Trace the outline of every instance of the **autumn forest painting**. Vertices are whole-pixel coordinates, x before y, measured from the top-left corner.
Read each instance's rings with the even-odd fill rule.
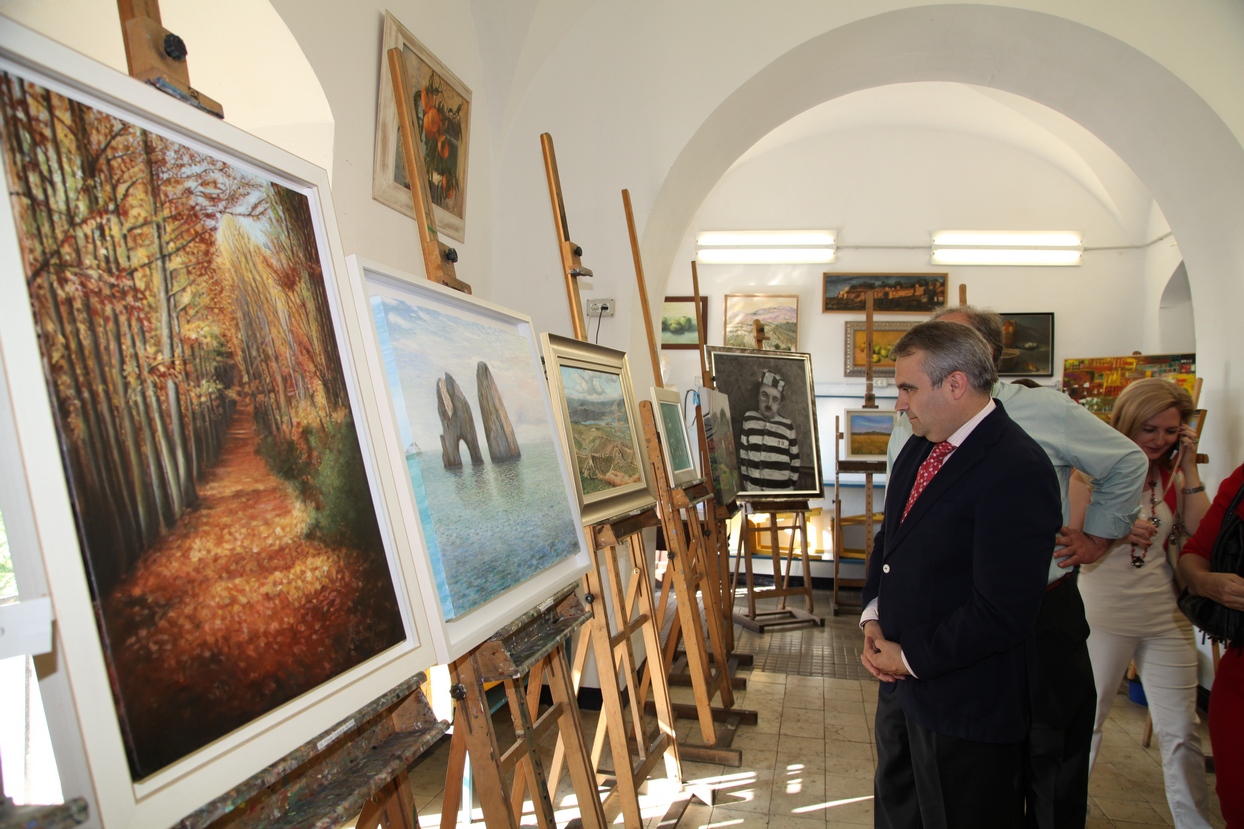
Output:
[[[149,775],[405,639],[405,633],[363,462],[330,312],[308,196],[10,74],[0,76],[0,116],[6,173],[51,404],[117,713],[135,779]]]

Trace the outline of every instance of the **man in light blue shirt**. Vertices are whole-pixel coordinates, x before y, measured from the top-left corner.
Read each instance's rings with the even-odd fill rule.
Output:
[[[1092,563],[1104,554],[1113,540],[1127,536],[1139,512],[1139,499],[1148,466],[1147,458],[1137,445],[1061,392],[997,383],[991,395],[1003,403],[1009,416],[1041,446],[1055,467],[1061,491],[1064,525],[1069,519],[1068,485],[1074,468],[1092,477],[1093,492],[1082,530],[1063,527],[1054,547],[1045,597],[1035,628],[1035,673],[1030,678],[1032,697],[1032,723],[1029,733],[1026,775],[1027,825],[1047,829],[1084,826],[1086,819],[1089,755],[1097,699],[1086,643],[1089,631],[1075,577],[1080,565]],[[1001,316],[993,312],[962,305],[946,309],[932,318],[969,325],[984,337],[998,363],[1003,345]],[[905,417],[898,418],[888,448],[888,461],[891,465],[913,432]]]

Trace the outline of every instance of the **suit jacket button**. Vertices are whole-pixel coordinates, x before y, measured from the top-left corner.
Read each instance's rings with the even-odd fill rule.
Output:
[[[886,565],[883,565],[883,572],[885,573],[889,573],[890,571],[890,567],[888,564],[884,564]]]

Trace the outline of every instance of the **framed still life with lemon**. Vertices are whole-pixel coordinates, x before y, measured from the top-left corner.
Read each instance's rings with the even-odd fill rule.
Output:
[[[407,216],[414,217],[414,207],[401,147],[398,118],[386,56],[391,48],[402,47],[414,89],[414,112],[422,141],[428,189],[438,233],[465,243],[465,209],[472,91],[407,30],[391,13],[386,11],[381,58],[377,124],[373,165],[373,198]]]
[[[866,377],[866,366],[871,361],[874,377],[893,377],[895,369],[894,361],[891,356],[891,350],[904,333],[916,324],[915,322],[874,322],[872,348],[869,352],[866,339],[866,322],[861,321],[847,321],[845,325],[845,355],[844,376],[849,377]]]

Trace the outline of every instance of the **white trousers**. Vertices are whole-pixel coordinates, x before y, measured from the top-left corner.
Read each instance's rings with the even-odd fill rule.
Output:
[[[1161,751],[1166,797],[1177,829],[1209,829],[1208,786],[1196,712],[1197,660],[1192,628],[1186,624],[1161,635],[1124,635],[1093,629],[1087,641],[1098,695],[1095,725],[1091,744],[1090,771],[1097,758],[1102,740],[1102,726],[1118,693],[1120,681],[1132,659],[1136,663]]]

